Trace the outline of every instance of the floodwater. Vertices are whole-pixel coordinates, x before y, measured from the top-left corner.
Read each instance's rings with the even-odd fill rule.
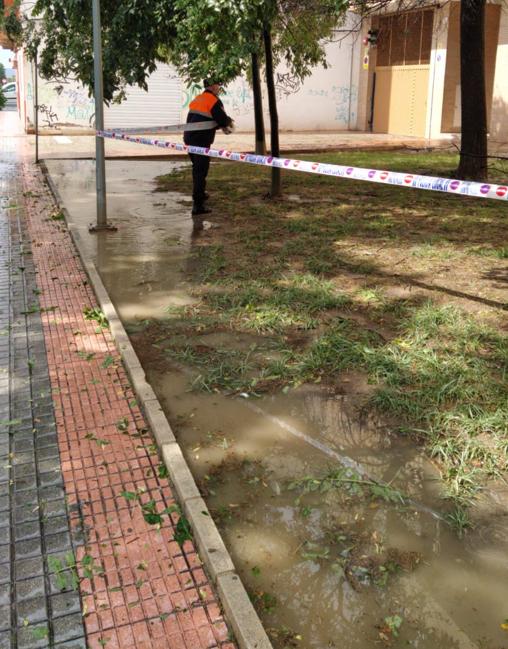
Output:
[[[394,436],[374,418],[358,414],[354,407],[354,394],[330,395],[318,386],[304,386],[287,394],[257,399],[200,393],[190,390],[192,369],[146,365],[147,376],[160,399],[245,584],[276,647],[367,649],[377,646],[414,647],[421,649],[508,649],[508,632],[501,628],[508,614],[508,512],[501,502],[483,523],[461,540],[442,518],[444,510],[435,468],[409,443]],[[48,166],[73,221],[80,227],[84,241],[125,324],[134,331],[142,320],[164,318],[169,305],[191,303],[185,276],[193,243],[188,203],[178,202],[188,196],[188,187],[182,188],[184,195],[153,193],[153,177],[166,172],[176,163],[116,161],[107,162],[109,213],[119,232],[88,235],[87,225],[94,220],[95,201],[93,161],[51,161]],[[202,336],[201,343],[216,348],[248,345],[253,342],[232,333]],[[319,479],[332,471],[342,479],[318,492],[302,493],[303,478]],[[392,487],[380,493],[371,490],[378,482]],[[397,500],[393,488],[406,495],[403,501]]]

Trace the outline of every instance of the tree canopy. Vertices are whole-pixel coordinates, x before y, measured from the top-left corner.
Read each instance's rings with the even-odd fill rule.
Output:
[[[265,34],[269,33],[274,66],[284,59],[295,75],[303,79],[317,63],[326,64],[323,43],[348,7],[353,7],[360,17],[385,9],[396,12],[422,5],[422,0],[355,0],[347,4],[346,0],[124,0],[101,0],[104,89],[104,98],[109,102],[116,96],[121,97],[125,86],[135,84],[147,88],[146,80],[159,61],[172,61],[185,78],[194,82],[216,73],[225,83],[248,69],[254,55],[262,64],[266,51]],[[16,13],[18,1],[6,15],[0,12],[0,24],[14,43],[25,45],[32,58],[38,51],[40,75],[48,79],[77,79],[93,92],[92,0],[35,0],[30,17],[19,20]],[[487,176],[487,112],[477,99],[485,95],[484,62],[484,25],[485,0],[461,0],[462,126],[463,134],[459,174],[471,178],[482,178]]]
[[[347,9],[347,1],[341,0],[261,0],[174,0],[174,14],[175,34],[168,46],[161,48],[161,53],[176,66],[180,73],[189,81],[198,81],[207,76],[216,75],[224,82],[230,81],[249,69],[252,53],[263,56],[263,30],[269,26],[272,38],[272,46],[275,66],[283,60],[300,79],[309,74],[312,67],[318,64],[326,65],[323,40],[330,36]]]
[[[101,11],[103,56],[104,98],[109,102],[128,85],[136,84],[146,89],[146,79],[155,70],[160,46],[169,42],[174,37],[173,4],[170,0],[101,0]],[[31,58],[38,52],[40,75],[48,79],[76,79],[86,86],[92,95],[94,79],[93,70],[92,0],[36,0],[29,18],[25,20],[24,40]]]

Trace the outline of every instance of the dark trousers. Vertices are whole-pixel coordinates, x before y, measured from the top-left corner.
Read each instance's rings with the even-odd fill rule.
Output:
[[[193,193],[192,195],[194,203],[199,206],[202,205],[205,199],[206,181],[207,176],[210,164],[210,158],[207,156],[189,153],[190,158],[192,163]]]

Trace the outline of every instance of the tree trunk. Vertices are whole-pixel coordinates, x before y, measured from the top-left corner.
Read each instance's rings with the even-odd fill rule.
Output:
[[[266,25],[263,31],[263,36],[265,52],[266,80],[268,96],[270,118],[271,140],[271,157],[279,157],[280,153],[279,142],[279,129],[273,65],[272,43],[270,27]],[[281,170],[277,167],[272,167],[272,175],[271,190],[270,194],[272,198],[277,197],[281,195]]]
[[[460,12],[460,49],[461,71],[461,147],[458,174],[460,178],[479,180],[485,180],[488,174],[487,159],[487,118],[485,72],[485,8],[486,0],[462,0]]]
[[[266,155],[266,146],[264,122],[261,85],[259,65],[259,61],[257,53],[252,53],[251,58],[251,64],[252,82],[254,101],[255,135],[255,153],[261,155]]]

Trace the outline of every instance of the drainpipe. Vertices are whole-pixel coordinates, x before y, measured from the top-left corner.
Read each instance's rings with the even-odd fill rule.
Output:
[[[375,99],[376,81],[376,72],[374,72],[373,75],[372,89],[370,107],[370,116],[368,122],[369,128],[369,130],[372,134],[373,130],[374,104]]]

